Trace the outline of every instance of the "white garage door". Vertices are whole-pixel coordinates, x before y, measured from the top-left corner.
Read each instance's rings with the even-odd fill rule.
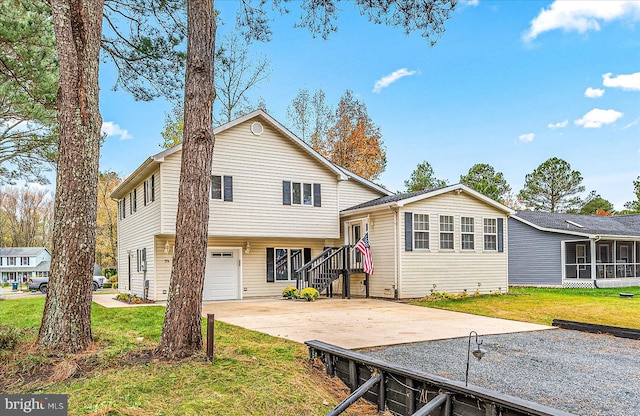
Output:
[[[203,295],[203,300],[220,300],[239,299],[239,252],[236,250],[214,250],[207,250],[207,261],[204,286]]]

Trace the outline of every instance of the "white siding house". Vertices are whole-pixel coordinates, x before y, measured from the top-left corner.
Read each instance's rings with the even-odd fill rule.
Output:
[[[48,277],[50,268],[51,254],[45,247],[20,247],[18,248],[0,248],[0,282],[13,282],[26,283],[31,277]]]
[[[263,111],[258,110],[215,129],[216,143],[214,150],[210,200],[209,246],[203,299],[208,300],[277,296],[285,286],[296,284],[294,270],[340,240],[340,209],[392,193],[329,162]],[[119,204],[118,248],[119,254],[119,290],[154,300],[166,300],[171,272],[182,151],[180,145],[146,159],[111,195]]]

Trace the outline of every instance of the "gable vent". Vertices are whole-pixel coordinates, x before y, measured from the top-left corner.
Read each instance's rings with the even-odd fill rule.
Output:
[[[259,122],[253,122],[250,127],[251,131],[254,135],[258,136],[262,134],[264,130],[263,125]]]

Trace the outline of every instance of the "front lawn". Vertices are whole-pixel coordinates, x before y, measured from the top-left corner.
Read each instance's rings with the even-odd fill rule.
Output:
[[[430,302],[417,301],[412,304],[507,319],[550,325],[554,318],[590,323],[635,328],[640,329],[640,287],[631,287],[627,288],[603,289],[562,289],[540,288],[510,288],[508,295],[497,295],[473,296],[451,300],[442,300]],[[633,293],[635,298],[627,299],[618,297],[620,292]]]
[[[208,414],[231,415],[323,415],[349,394],[342,384],[325,376],[322,370],[314,369],[308,362],[306,348],[301,344],[217,322],[215,328],[216,357],[213,363],[207,362],[203,354],[186,360],[161,363],[152,359],[150,352],[158,343],[164,316],[164,307],[147,307],[108,309],[94,304],[92,311],[94,346],[86,353],[59,359],[38,352],[33,345],[43,310],[44,297],[0,301],[0,390],[4,393],[69,393],[70,415],[199,415]],[[371,406],[359,405],[347,415],[370,414]]]

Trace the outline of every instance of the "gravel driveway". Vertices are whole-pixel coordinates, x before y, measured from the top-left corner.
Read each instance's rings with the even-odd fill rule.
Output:
[[[483,347],[489,351],[480,362],[471,356],[469,383],[580,415],[640,415],[640,341],[559,329],[524,333],[482,336]],[[468,337],[390,347],[364,353],[411,368],[415,368],[452,379],[464,381]]]

